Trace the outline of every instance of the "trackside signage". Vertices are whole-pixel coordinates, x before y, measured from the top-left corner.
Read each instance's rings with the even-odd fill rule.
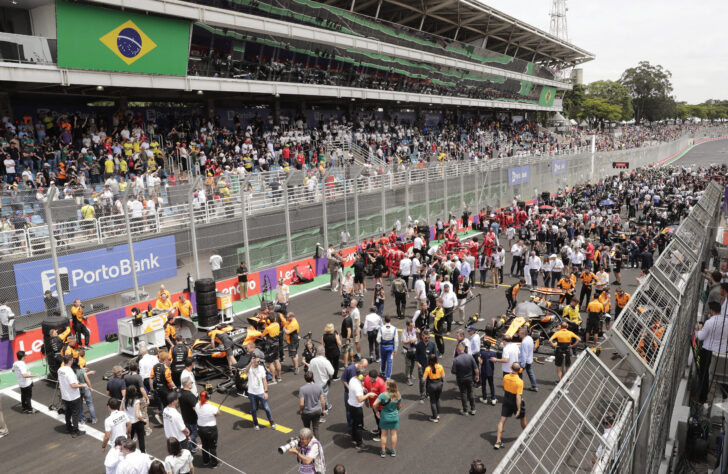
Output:
[[[58,257],[60,274],[68,274],[68,287],[69,293],[65,295],[65,301],[69,304],[74,298],[89,299],[133,288],[132,267],[127,245],[120,245],[110,248],[105,248]],[[139,286],[177,276],[175,239],[173,235],[134,243],[135,265]],[[51,258],[14,265],[14,271],[21,313],[42,311],[45,307],[43,301],[43,294],[48,289],[56,296],[58,289]]]

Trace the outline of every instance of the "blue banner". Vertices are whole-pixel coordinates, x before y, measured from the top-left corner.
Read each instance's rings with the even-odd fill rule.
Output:
[[[133,284],[128,246],[127,244],[57,257],[61,274],[68,274],[69,293],[64,294],[65,303],[70,304],[75,298],[90,299],[133,288]],[[134,243],[135,266],[139,285],[145,285],[176,276],[177,272],[175,236],[166,236]],[[51,258],[13,265],[14,269],[19,305],[21,313],[41,311],[45,309],[43,298],[46,289],[57,295],[56,282],[52,259]]]
[[[524,184],[529,182],[530,180],[530,165],[525,165],[521,167],[521,177],[520,184]]]
[[[517,185],[521,183],[521,167],[513,167],[508,169],[508,180],[509,186],[513,186]]]
[[[557,175],[565,173],[567,170],[567,163],[566,159],[561,159],[557,160],[554,160],[552,166],[552,171],[553,175]]]

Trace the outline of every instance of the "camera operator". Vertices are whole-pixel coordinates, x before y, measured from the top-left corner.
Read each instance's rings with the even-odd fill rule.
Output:
[[[290,448],[287,452],[296,455],[299,466],[298,472],[302,474],[323,474],[326,470],[323,452],[323,448],[319,441],[315,438],[310,428],[302,428],[299,432],[299,438],[298,445]]]

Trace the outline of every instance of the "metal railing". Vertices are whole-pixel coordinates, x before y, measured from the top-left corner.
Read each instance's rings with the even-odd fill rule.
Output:
[[[602,362],[590,351],[584,351],[547,399],[497,467],[495,472],[520,473],[598,472],[648,474],[657,473],[663,460],[678,386],[690,349],[688,342],[697,317],[697,305],[703,282],[699,264],[708,258],[714,236],[721,197],[721,186],[712,181],[687,218],[682,221],[672,240],[656,261],[648,276],[640,285],[609,332],[608,339],[626,365]]]

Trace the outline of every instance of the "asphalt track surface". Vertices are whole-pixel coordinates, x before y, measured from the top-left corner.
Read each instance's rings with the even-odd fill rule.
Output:
[[[407,387],[404,377],[404,363],[402,354],[395,355],[393,378],[398,381],[403,396],[397,457],[379,458],[379,442],[372,441],[372,434],[364,433],[365,450],[359,453],[354,449],[347,428],[343,402],[343,385],[334,381],[328,397],[334,406],[320,430],[320,440],[324,447],[328,473],[339,463],[345,464],[348,473],[405,472],[441,473],[466,472],[472,459],[481,458],[491,472],[520,433],[520,427],[514,419],[507,421],[503,435],[504,449],[494,450],[496,426],[500,415],[501,405],[492,406],[479,403],[480,389],[476,390],[477,415],[460,416],[460,401],[456,399],[457,389],[450,371],[454,341],[447,340],[443,363],[447,376],[442,398],[441,423],[431,424],[429,403],[419,404],[417,385]],[[103,420],[107,414],[105,396],[94,393],[98,424],[86,426],[87,435],[76,439],[65,433],[65,425],[44,409],[52,402],[55,386],[39,380],[35,385],[33,399],[42,413],[27,415],[20,414],[18,389],[0,396],[10,434],[0,440],[0,456],[3,472],[71,472],[94,473],[104,472],[100,438],[103,434]],[[284,363],[283,382],[270,387],[270,406],[279,429],[275,431],[267,427],[254,432],[252,422],[246,419],[251,407],[247,398],[229,397],[225,404],[225,412],[218,418],[219,436],[218,456],[238,470],[223,465],[217,472],[274,473],[296,473],[295,457],[289,454],[279,455],[276,450],[302,426],[297,410],[298,403],[297,392],[303,381],[302,375],[295,376],[287,359]],[[338,329],[340,324],[339,297],[326,289],[317,289],[293,298],[289,308],[297,314],[302,333],[312,330],[315,340],[319,340],[325,323],[333,322]],[[728,141],[715,141],[695,147],[673,165],[679,166],[702,165],[728,162]],[[533,364],[540,392],[523,391],[529,414],[534,414],[556,384],[555,366],[547,360],[544,364]],[[490,289],[475,288],[474,293],[482,294],[484,315],[488,318],[499,315],[506,307],[504,288]],[[91,377],[95,390],[105,392],[105,384],[100,375],[125,360],[125,356],[114,356],[89,365],[97,374]],[[152,421],[153,433],[147,437],[147,452],[163,460],[166,455],[163,428]],[[623,269],[623,287],[631,294],[636,287],[637,270]],[[372,412],[365,408],[365,428],[374,428]],[[392,298],[387,299],[384,314],[395,315]],[[501,398],[503,391],[496,366],[496,392]],[[195,458],[196,470],[206,471],[198,454]],[[412,315],[415,307],[410,300],[406,314]],[[211,401],[220,403],[223,396],[215,393]],[[372,281],[368,280],[367,299],[371,297]],[[405,324],[394,317],[394,324],[401,328]],[[366,341],[362,341],[363,354],[367,353]],[[519,300],[525,301],[527,293],[521,292]],[[264,412],[259,410],[259,419],[265,420]],[[510,284],[514,279],[506,277],[505,283]],[[290,434],[284,433],[288,427],[293,430]]]

